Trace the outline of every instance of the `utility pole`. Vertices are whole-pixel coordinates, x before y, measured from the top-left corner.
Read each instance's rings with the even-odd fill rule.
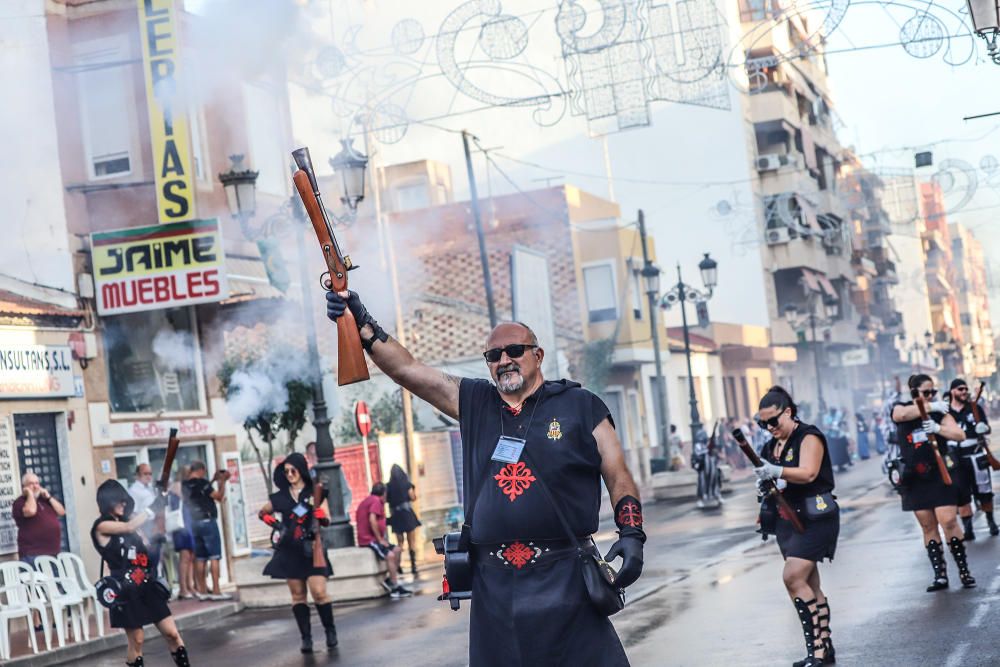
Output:
[[[478,193],[474,174],[469,143],[470,133],[463,129],[462,137],[469,183],[471,204],[475,225],[483,273],[487,304],[491,329],[497,326],[497,318],[493,295],[492,284],[479,205]]]
[[[659,439],[665,457],[669,458],[671,454],[670,449],[668,424],[669,420],[669,411],[665,383],[662,370],[662,360],[658,332],[658,290],[653,287],[651,283],[657,282],[660,270],[650,261],[647,245],[647,238],[644,217],[644,212],[640,209],[638,213],[638,220],[643,257],[643,275],[647,283],[647,293],[650,316],[650,323],[656,374],[656,393],[654,405],[658,418],[658,425]]]
[[[687,287],[683,282],[680,265],[678,261],[677,268],[678,282],[677,287],[682,317],[682,323],[688,379],[690,416],[691,422],[692,443],[697,442],[703,429],[700,418],[692,369],[689,329],[686,316],[686,295]]]
[[[809,314],[809,320],[813,342],[813,349],[814,363],[816,378],[818,413],[818,421],[821,421],[826,412],[826,406],[822,390],[823,383],[820,371],[820,363],[819,358],[821,349],[816,330],[816,315],[813,308]]]

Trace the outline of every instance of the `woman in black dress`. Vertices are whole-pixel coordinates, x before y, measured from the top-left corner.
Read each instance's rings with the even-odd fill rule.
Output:
[[[926,550],[934,571],[934,579],[926,591],[931,592],[948,588],[947,570],[939,528],[943,531],[957,566],[963,587],[972,588],[976,583],[968,568],[963,532],[957,517],[958,490],[956,486],[945,483],[939,471],[932,447],[936,446],[929,434],[948,440],[962,440],[965,434],[949,413],[947,402],[933,400],[937,393],[932,378],[924,374],[910,376],[908,383],[912,400],[921,396],[926,402],[929,419],[922,422],[918,408],[913,400],[894,403],[891,416],[897,428],[897,440],[904,467],[900,488],[903,511],[912,511],[921,527]],[[950,457],[944,453],[946,464]]]
[[[110,570],[110,576],[122,583],[122,597],[125,603],[111,608],[109,614],[111,627],[124,629],[128,643],[126,664],[132,667],[142,667],[144,663],[142,652],[144,637],[143,625],[154,624],[166,641],[175,664],[181,667],[190,667],[187,652],[166,601],[170,594],[166,587],[153,579],[149,569],[148,546],[138,530],[155,515],[153,510],[146,510],[133,516],[134,502],[124,487],[117,480],[107,480],[97,489],[97,503],[101,515],[92,525],[91,536],[94,546]],[[153,506],[159,505],[165,500],[161,497]]]
[[[329,524],[329,510],[325,488],[320,507],[313,508],[313,481],[310,475],[306,459],[301,453],[295,452],[286,457],[283,463],[275,468],[273,478],[276,489],[259,513],[259,518],[275,530],[273,537],[274,554],[262,573],[276,579],[285,579],[292,597],[292,611],[300,632],[302,653],[312,653],[311,626],[307,595],[311,593],[326,636],[327,648],[337,647],[338,642],[331,603],[326,588],[327,579],[333,573],[324,548],[325,567],[317,568],[313,566],[311,545],[316,521],[325,526]],[[274,514],[281,514],[280,521]]]
[[[821,587],[818,563],[825,559],[833,560],[839,534],[839,509],[833,496],[834,478],[827,441],[823,433],[814,426],[800,422],[797,417],[797,408],[792,398],[782,387],[771,387],[759,403],[758,424],[769,432],[771,439],[764,444],[761,455],[764,465],[754,470],[760,481],[774,480],[804,525],[805,531],[799,534],[787,518],[779,515],[774,529],[780,551],[784,559],[783,581],[801,622],[807,650],[806,658],[794,663],[794,667],[814,667],[835,662],[835,653],[831,638],[829,602]]]
[[[391,510],[391,515],[387,521],[396,537],[397,543],[402,549],[405,534],[410,559],[412,574],[416,575],[417,571],[416,564],[415,539],[416,530],[421,524],[413,509],[412,504],[417,499],[414,485],[410,481],[405,471],[399,466],[395,464],[391,468],[389,481],[387,485],[387,502]],[[403,567],[400,565],[400,575]]]

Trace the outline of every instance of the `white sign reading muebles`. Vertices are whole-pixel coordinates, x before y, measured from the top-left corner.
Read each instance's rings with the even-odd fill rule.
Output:
[[[17,528],[12,516],[12,505],[20,494],[20,487],[15,465],[13,444],[14,436],[10,418],[6,416],[0,416],[0,554],[17,553]]]
[[[75,389],[72,368],[72,355],[69,346],[23,345],[10,345],[0,342],[0,399],[27,398],[62,397],[75,396]]]

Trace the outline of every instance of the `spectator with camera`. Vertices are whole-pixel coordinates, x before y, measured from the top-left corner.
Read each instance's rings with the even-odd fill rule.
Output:
[[[217,503],[221,503],[225,495],[225,483],[229,476],[228,471],[218,470],[210,480],[206,478],[207,470],[203,461],[193,461],[190,466],[190,475],[182,484],[184,502],[188,505],[192,521],[191,532],[194,539],[194,576],[196,588],[195,595],[200,600],[230,600],[233,596],[221,593],[220,584],[221,537],[217,523],[218,515]],[[210,569],[212,578],[212,589],[210,594],[207,585],[207,576]]]

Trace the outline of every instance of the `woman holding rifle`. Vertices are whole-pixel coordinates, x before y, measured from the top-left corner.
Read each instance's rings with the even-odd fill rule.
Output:
[[[968,568],[962,530],[957,519],[958,490],[951,481],[945,460],[938,449],[937,438],[961,441],[965,434],[951,415],[947,401],[933,399],[937,394],[932,377],[918,373],[908,379],[911,400],[894,404],[891,415],[897,429],[897,439],[904,468],[901,477],[900,491],[903,511],[912,511],[921,527],[926,550],[934,571],[934,579],[926,591],[931,592],[948,588],[949,583],[939,527],[943,532],[957,566],[963,587],[972,589],[977,583]]]
[[[780,551],[784,559],[783,580],[800,620],[808,653],[804,659],[794,663],[794,667],[814,667],[835,662],[835,652],[831,638],[829,602],[821,587],[818,563],[825,559],[833,560],[839,534],[839,509],[833,496],[834,476],[826,438],[816,426],[800,422],[797,416],[797,407],[789,393],[778,385],[770,388],[760,402],[757,423],[771,435],[761,451],[762,465],[754,469],[760,484],[774,481],[802,525],[797,528],[784,511],[780,511],[774,529]]]
[[[323,555],[324,567],[314,567],[312,544],[315,520],[321,525],[329,525],[327,493],[324,488],[319,508],[313,506],[313,483],[305,456],[295,451],[273,470],[273,479],[276,490],[258,513],[259,518],[275,531],[272,539],[274,554],[262,573],[276,579],[285,579],[291,594],[293,613],[301,635],[301,653],[312,653],[312,642],[310,612],[307,602],[307,594],[311,594],[326,635],[327,648],[337,647],[338,642],[331,603],[326,588],[327,579],[333,573],[324,548]],[[281,514],[280,521],[274,514]]]

